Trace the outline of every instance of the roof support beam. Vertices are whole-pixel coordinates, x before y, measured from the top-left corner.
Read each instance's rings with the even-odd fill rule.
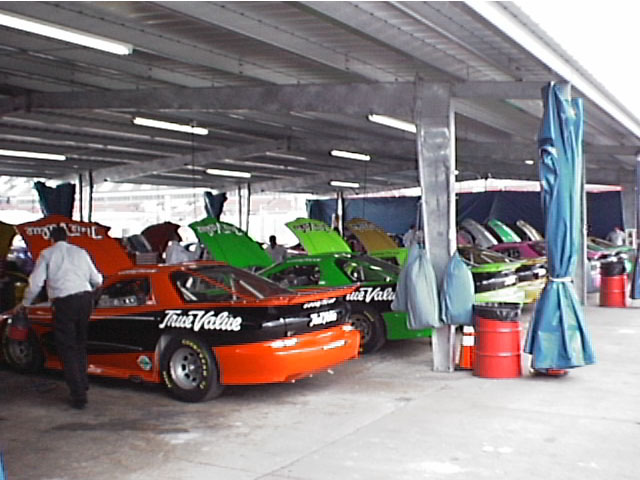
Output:
[[[199,152],[192,155],[182,155],[158,159],[125,166],[118,166],[101,169],[93,172],[93,180],[95,184],[107,181],[112,181],[116,182],[151,174],[175,170],[188,166],[199,166],[221,161],[227,158],[238,158],[268,151],[285,149],[284,142],[270,141],[237,147],[212,149],[206,152]],[[76,176],[62,178],[59,180],[73,180]]]
[[[302,85],[247,87],[181,88],[166,88],[142,90],[125,90],[106,92],[36,93],[22,97],[0,101],[0,115],[17,110],[60,109],[116,109],[125,111],[146,109],[163,111],[187,110],[208,111],[243,110],[257,110],[271,112],[312,111],[365,116],[372,112],[380,112],[405,118],[412,118],[414,89],[412,83],[397,83],[333,85]]]
[[[413,118],[414,82],[360,83],[325,85],[299,85],[248,87],[168,88],[133,90],[50,93],[35,93],[25,96],[0,100],[0,113],[46,109],[64,110],[75,109],[103,109],[136,110],[153,109],[169,111],[189,110],[204,111],[253,110],[269,112],[288,113],[292,111],[310,111],[364,116],[373,112],[397,116],[401,118]],[[540,82],[464,82],[453,85],[451,94],[453,98],[528,99],[540,100]]]

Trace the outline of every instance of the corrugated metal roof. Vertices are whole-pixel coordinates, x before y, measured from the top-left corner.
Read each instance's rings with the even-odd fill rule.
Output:
[[[209,167],[248,171],[255,187],[291,191],[327,192],[329,175],[358,180],[372,190],[416,185],[414,136],[368,122],[364,114],[353,115],[340,101],[359,102],[356,111],[367,112],[367,102],[394,107],[394,96],[382,102],[357,86],[383,85],[393,96],[411,90],[416,77],[423,82],[449,82],[455,88],[468,88],[466,96],[454,99],[458,147],[457,168],[471,176],[537,178],[537,169],[522,162],[536,154],[534,141],[542,104],[536,97],[497,95],[506,81],[512,88],[565,79],[490,22],[470,4],[460,2],[1,2],[0,10],[133,44],[132,55],[118,56],[0,26],[0,148],[66,154],[65,162],[0,157],[0,175],[69,179],[91,170],[98,180],[107,167],[116,181],[221,189],[229,189],[248,180],[209,176],[203,171]],[[586,144],[588,181],[614,183],[635,166],[636,132],[595,99],[587,97]],[[577,70],[615,110],[625,108],[509,1],[490,5],[513,20]],[[130,122],[135,115],[207,127],[211,131],[205,138],[137,126]],[[337,144],[373,154],[369,163],[331,158],[327,152]],[[353,96],[334,97],[328,86],[353,88]],[[473,95],[473,87],[493,89],[492,95]],[[291,96],[304,100],[305,108],[298,108]],[[406,109],[398,108],[405,120],[412,120]],[[319,86],[311,89],[285,89],[298,86]]]

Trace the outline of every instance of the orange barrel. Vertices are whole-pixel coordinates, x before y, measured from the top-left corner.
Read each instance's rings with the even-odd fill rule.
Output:
[[[611,277],[602,276],[601,280],[600,295],[600,306],[613,307],[627,307],[627,296],[626,296],[628,280],[626,274],[617,276]]]
[[[627,283],[628,281],[624,262],[623,258],[613,262],[607,262],[602,264],[601,269],[600,302],[600,306],[613,307],[627,307]]]
[[[521,304],[474,305],[475,343],[475,359],[473,367],[473,375],[488,378],[514,378],[522,375],[521,360],[521,329],[519,319],[521,308]]]

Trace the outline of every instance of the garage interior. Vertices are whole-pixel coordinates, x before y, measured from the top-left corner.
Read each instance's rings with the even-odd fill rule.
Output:
[[[0,14],[15,15],[119,41],[126,54],[113,54],[1,26],[0,47],[5,60],[0,67],[0,176],[75,183],[82,192],[84,214],[89,216],[91,189],[105,182],[232,191],[337,194],[330,181],[357,182],[345,194],[380,192],[421,185],[436,269],[443,272],[455,235],[453,181],[480,178],[538,179],[536,138],[542,113],[541,88],[550,81],[571,82],[573,96],[585,99],[585,182],[622,186],[625,217],[636,220],[636,177],[640,132],[639,120],[513,3],[453,2],[2,2]],[[480,380],[460,373],[436,374],[430,341],[406,341],[324,375],[291,385],[237,388],[214,402],[201,405],[178,405],[152,387],[97,380],[88,414],[61,410],[57,402],[65,390],[61,377],[51,374],[30,378],[2,369],[0,437],[8,479],[197,478],[244,479],[405,478],[535,478],[543,472],[547,478],[634,478],[638,464],[631,449],[640,421],[635,406],[640,392],[631,380],[638,369],[631,356],[637,331],[632,307],[612,314],[583,296],[600,363],[560,379]],[[205,136],[144,126],[145,118],[208,130]],[[57,155],[56,159],[28,159],[16,154],[25,151]],[[331,155],[335,150],[367,155],[356,159]],[[404,122],[394,128],[376,122],[390,118]],[[618,440],[608,441],[613,428]]]

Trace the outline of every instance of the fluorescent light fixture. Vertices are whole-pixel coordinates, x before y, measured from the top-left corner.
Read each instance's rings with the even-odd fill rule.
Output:
[[[62,161],[66,160],[66,156],[58,154],[44,153],[28,151],[20,151],[12,150],[0,149],[0,155],[5,156],[20,157],[24,158],[39,159],[51,160]]]
[[[246,172],[229,170],[209,168],[205,170],[207,174],[219,176],[224,176],[242,178],[250,178],[252,173]]]
[[[303,156],[285,153],[275,152],[266,152],[265,155],[269,157],[281,158],[285,159],[298,160],[304,161],[302,160],[307,160],[307,157]]]
[[[528,165],[534,165],[535,163],[535,161],[530,159],[527,160],[526,159],[524,163]]]
[[[329,183],[331,186],[349,188],[359,188],[360,184],[356,182],[338,181],[330,181]]]
[[[132,45],[64,27],[54,25],[50,23],[32,19],[14,14],[0,13],[0,25],[52,38],[119,55],[127,55],[132,53],[133,47]]]
[[[208,135],[208,129],[201,127],[196,127],[189,125],[169,122],[145,118],[143,117],[136,117],[131,121],[136,125],[169,130],[199,135]]]
[[[359,153],[340,150],[334,150],[336,149],[330,151],[330,155],[337,157],[345,158],[354,160],[365,161],[370,161],[371,159],[370,155]]]
[[[392,117],[376,114],[369,114],[367,117],[369,121],[390,127],[416,134],[417,128],[415,124]]]

